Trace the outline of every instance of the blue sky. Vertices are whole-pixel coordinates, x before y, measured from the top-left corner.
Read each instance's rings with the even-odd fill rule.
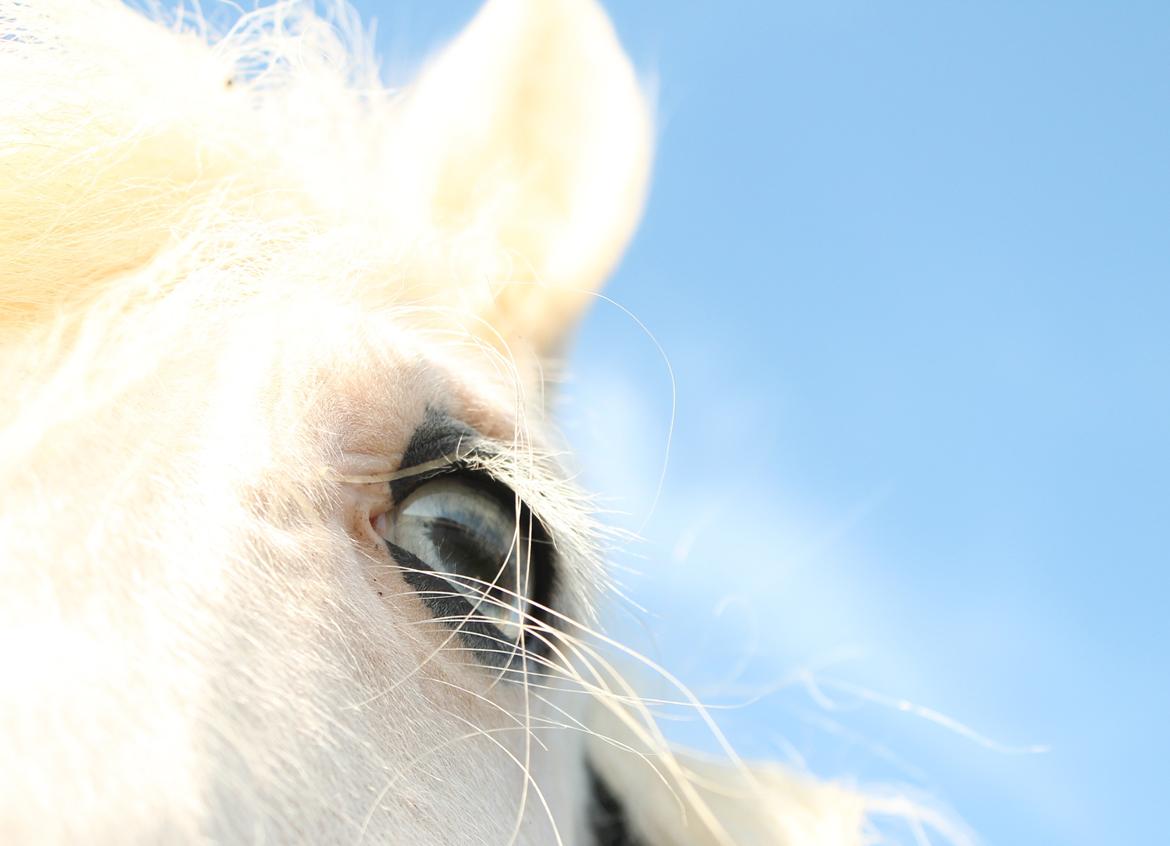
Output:
[[[670,378],[654,345],[621,309],[602,305],[582,327],[564,400],[564,426],[580,448],[586,478],[647,538],[621,563],[645,574],[625,576],[634,597],[653,612],[645,623],[614,620],[702,693],[774,690],[742,710],[719,712],[730,735],[745,751],[799,761],[819,775],[905,783],[946,801],[988,843],[1155,843],[1168,759],[1170,546],[1170,4],[1133,2],[609,2],[626,48],[659,83],[659,161],[644,226],[607,292],[648,326],[667,354],[677,382],[676,432],[663,494],[650,515],[671,408]],[[382,56],[405,65],[457,29],[477,3],[359,2],[378,19]],[[902,699],[939,713],[994,741],[986,744],[893,704]]]

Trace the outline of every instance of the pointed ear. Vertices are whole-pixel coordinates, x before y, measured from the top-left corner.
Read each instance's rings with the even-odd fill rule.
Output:
[[[603,11],[591,0],[490,0],[464,32],[426,67],[405,97],[400,139],[407,183],[427,224],[493,251],[498,263],[487,272],[494,278],[469,280],[453,293],[461,307],[486,320],[505,341],[545,351],[555,345],[619,258],[640,215],[651,154],[651,123],[636,75]]]

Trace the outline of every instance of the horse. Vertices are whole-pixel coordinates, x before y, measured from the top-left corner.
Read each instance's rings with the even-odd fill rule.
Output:
[[[651,665],[601,632],[596,608],[613,590],[604,562],[605,531],[548,414],[559,361],[575,322],[615,264],[639,220],[652,158],[653,124],[642,85],[602,9],[591,0],[493,0],[401,90],[383,86],[366,31],[345,5],[286,2],[231,16],[101,0],[3,0],[0,4],[0,207],[0,628],[0,832],[5,843],[201,842],[479,844],[861,844],[878,801],[851,785],[821,782],[772,764],[692,754],[667,742],[621,664]],[[710,718],[680,685],[677,700]]]

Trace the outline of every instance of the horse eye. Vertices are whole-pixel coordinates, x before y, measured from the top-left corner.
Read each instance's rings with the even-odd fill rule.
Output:
[[[540,579],[533,565],[534,519],[528,510],[506,486],[475,476],[457,474],[423,481],[389,513],[384,535],[400,563],[406,566],[408,578],[436,613],[448,618],[463,610],[468,622],[477,621],[493,625],[505,641],[515,644],[521,640]],[[422,585],[410,577],[412,564],[427,567],[441,582],[432,577]],[[465,599],[466,605],[443,600]]]

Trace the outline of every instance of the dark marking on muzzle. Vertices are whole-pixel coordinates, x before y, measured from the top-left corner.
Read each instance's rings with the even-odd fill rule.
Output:
[[[651,846],[631,831],[624,804],[615,795],[591,764],[587,764],[589,795],[587,810],[587,821],[595,846]]]

